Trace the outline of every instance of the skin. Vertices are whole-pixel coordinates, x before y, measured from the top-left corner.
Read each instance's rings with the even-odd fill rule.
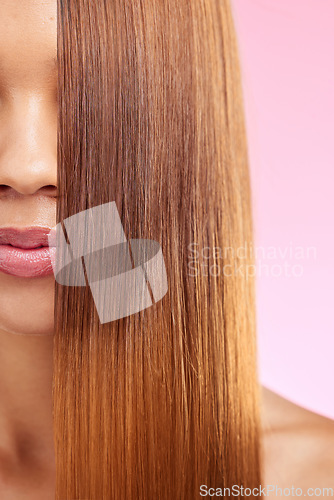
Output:
[[[264,468],[262,485],[276,485],[283,489],[287,487],[291,493],[283,498],[297,498],[298,492],[293,495],[292,486],[303,489],[302,496],[307,495],[308,488],[313,488],[313,497],[319,496],[319,492],[314,489],[319,488],[334,488],[334,421],[303,408],[291,402],[266,388],[262,388],[263,456]],[[266,498],[279,498],[280,494],[279,489],[277,495],[272,491]],[[325,493],[319,498],[331,497]]]
[[[56,220],[57,174],[57,76],[55,60],[57,52],[56,2],[43,0],[0,0],[0,226],[23,226],[40,225],[54,227]],[[52,429],[52,372],[54,276],[41,278],[17,278],[0,273],[0,500],[54,500],[55,476],[54,447]],[[264,484],[277,484],[283,487],[320,487],[333,485],[334,461],[332,451],[334,447],[334,422],[299,407],[263,388],[262,407],[264,455]]]
[[[57,172],[57,69],[55,60],[57,53],[57,8],[55,0],[0,0],[0,226],[54,226],[56,222]],[[40,499],[46,500],[54,498],[55,470],[52,425],[52,370],[54,277],[32,278],[20,278],[0,273],[0,496],[1,500]]]

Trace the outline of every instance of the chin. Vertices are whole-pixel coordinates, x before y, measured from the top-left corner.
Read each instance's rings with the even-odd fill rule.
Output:
[[[54,332],[54,302],[55,280],[53,275],[43,277],[23,278],[14,276],[0,272],[0,331],[21,335],[52,335]]]

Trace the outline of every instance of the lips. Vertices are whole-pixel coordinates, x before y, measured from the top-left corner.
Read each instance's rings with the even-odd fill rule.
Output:
[[[52,274],[53,270],[51,262],[52,255],[55,251],[55,247],[49,247],[48,234],[52,231],[50,227],[39,227],[35,227],[15,228],[14,227],[0,228],[0,272],[14,276],[27,278],[47,276]]]

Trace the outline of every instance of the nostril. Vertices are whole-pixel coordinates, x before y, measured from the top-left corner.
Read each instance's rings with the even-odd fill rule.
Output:
[[[0,197],[6,197],[10,195],[17,196],[15,195],[23,194],[23,191],[21,190],[16,189],[12,186],[4,184],[0,184]],[[54,185],[46,185],[41,187],[35,192],[37,193],[52,197],[58,197],[58,190],[56,186]]]
[[[41,192],[48,195],[52,195],[56,196],[57,194],[58,189],[57,188],[55,185],[46,185],[41,188],[40,189]]]

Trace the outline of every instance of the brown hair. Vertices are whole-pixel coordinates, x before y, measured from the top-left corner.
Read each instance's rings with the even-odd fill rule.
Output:
[[[194,499],[200,497],[200,484],[215,488],[239,485],[252,488],[260,484],[259,420],[255,338],[254,285],[251,276],[232,269],[253,264],[249,255],[239,255],[236,249],[252,244],[252,230],[248,164],[237,48],[229,0],[101,0],[97,2],[82,0],[58,0],[59,118],[58,153],[58,177],[60,196],[57,212],[58,221],[92,207],[115,200],[127,238],[153,239],[160,243],[167,270],[168,291],[161,301],[137,314],[101,325],[88,287],[68,287],[56,284],[54,364],[54,415],[57,473],[56,498],[61,500],[142,499]],[[214,254],[210,263],[219,266],[220,272],[191,272],[189,250],[194,242],[197,249],[231,249],[221,257]]]

